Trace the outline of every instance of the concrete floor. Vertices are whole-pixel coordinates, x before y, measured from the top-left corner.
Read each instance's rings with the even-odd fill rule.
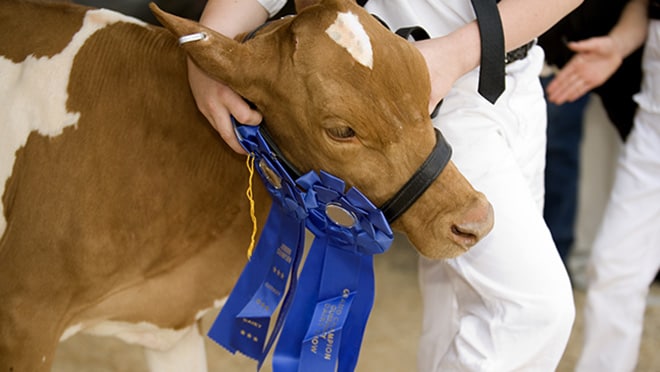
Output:
[[[376,260],[377,294],[373,312],[368,325],[357,371],[362,372],[415,372],[416,360],[416,351],[420,329],[420,298],[416,280],[417,255],[406,243],[394,244],[388,253]],[[147,372],[145,360],[140,348],[128,345],[115,339],[83,335],[77,335],[60,344],[53,372]],[[660,300],[648,307],[645,329],[638,372],[660,372],[660,324]],[[207,355],[211,372],[233,372],[256,371],[256,363],[240,355],[232,355],[208,339],[206,345]],[[559,372],[571,372],[580,351],[582,319],[581,311],[584,293],[576,289],[575,297],[578,310],[576,324],[565,355],[558,369]],[[204,325],[207,330],[216,315],[212,314],[205,318]],[[655,298],[660,299],[660,286],[655,286],[652,293]],[[265,367],[261,370],[268,372],[270,368]]]
[[[415,371],[417,346],[420,329],[420,297],[417,285],[417,257],[415,251],[402,239],[398,239],[389,252],[376,258],[377,295],[373,311],[367,330],[357,371],[362,372],[384,371],[401,372]],[[580,351],[582,322],[582,310],[584,295],[581,289],[583,276],[582,271],[595,230],[600,220],[603,204],[611,183],[611,165],[617,150],[617,141],[613,130],[608,124],[598,101],[594,99],[589,109],[586,131],[586,140],[583,146],[583,168],[579,210],[576,249],[571,263],[572,273],[575,280],[575,296],[577,311],[576,323],[567,350],[557,371],[571,372]],[[90,371],[99,372],[137,372],[146,371],[145,360],[140,348],[128,345],[114,339],[82,335],[77,335],[59,345],[53,371],[58,372]],[[638,368],[637,372],[652,372],[660,370],[660,286],[656,285],[651,289]],[[208,339],[206,345],[210,371],[226,371],[231,372],[254,371],[256,367],[254,362],[239,355],[233,356]],[[210,314],[204,320],[205,331],[210,325],[216,314]]]

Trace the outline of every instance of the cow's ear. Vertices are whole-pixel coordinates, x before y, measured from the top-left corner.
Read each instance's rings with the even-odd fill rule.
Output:
[[[224,82],[235,89],[240,82],[234,82],[235,76],[243,76],[240,72],[245,69],[245,61],[250,61],[250,49],[240,43],[194,21],[170,14],[162,10],[153,2],[148,5],[156,18],[172,33],[179,38],[181,46],[192,60],[204,71],[215,78]]]

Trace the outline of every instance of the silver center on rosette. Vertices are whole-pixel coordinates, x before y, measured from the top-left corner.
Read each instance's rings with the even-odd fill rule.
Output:
[[[337,204],[329,203],[326,207],[325,213],[332,221],[338,225],[349,228],[355,225],[357,221],[357,217],[351,212],[347,210],[341,206]]]

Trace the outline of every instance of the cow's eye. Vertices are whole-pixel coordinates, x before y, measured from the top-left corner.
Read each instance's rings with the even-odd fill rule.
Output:
[[[355,137],[355,132],[352,128],[344,126],[340,127],[337,127],[329,128],[328,127],[327,132],[331,138],[338,140],[344,140],[349,139]]]

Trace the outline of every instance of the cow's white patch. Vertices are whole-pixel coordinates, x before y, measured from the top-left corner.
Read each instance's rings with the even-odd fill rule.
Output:
[[[350,12],[339,13],[334,23],[327,28],[326,33],[338,44],[344,48],[361,64],[371,69],[373,68],[373,54],[372,47],[369,36],[364,29],[357,16]]]
[[[58,54],[50,58],[46,57],[37,58],[30,56],[18,65],[0,55],[0,203],[7,180],[11,174],[17,150],[24,146],[30,133],[35,130],[42,135],[53,137],[61,134],[64,128],[77,124],[80,114],[66,111],[66,102],[68,98],[67,87],[74,58],[89,36],[98,30],[108,25],[119,21],[145,24],[139,20],[104,9],[87,11],[82,27],[73,37],[70,43]],[[0,237],[4,232],[7,223],[4,216],[4,205],[0,205]]]
[[[176,330],[172,329],[163,329],[153,324],[145,322],[136,323],[132,323],[117,321],[107,321],[107,320],[88,326],[84,326],[80,329],[83,333],[101,336],[110,336],[118,338],[128,343],[140,345],[156,350],[165,350],[171,348],[187,331],[187,329]],[[69,337],[78,332],[72,332],[70,327],[64,334]],[[65,340],[64,335],[60,340]],[[78,325],[75,327],[82,327]]]
[[[102,336],[111,336],[116,337],[126,342],[141,345],[156,350],[166,350],[172,347],[187,331],[187,329],[177,330],[160,328],[153,324],[145,322],[136,323],[130,323],[126,322],[102,320],[103,321],[89,321],[84,324],[80,323],[73,325],[66,329],[60,338],[61,342],[80,332]],[[201,310],[196,315],[196,320],[200,319],[211,310],[221,308],[226,304],[228,297],[214,301],[212,308]]]
[[[228,298],[229,297],[226,297],[220,300],[215,300],[212,308],[202,310],[197,313],[195,318],[198,320],[200,319],[210,311],[214,309],[218,309],[223,308],[225,304]]]
[[[78,324],[71,326],[65,330],[61,337],[60,336],[60,341],[63,341],[67,339],[80,332],[83,328],[83,327],[82,323],[78,323]]]
[[[156,350],[145,348],[145,355],[149,371],[156,372],[178,372],[182,371],[191,372],[208,372],[207,366],[204,339],[196,325],[189,326],[186,332],[177,343],[170,348],[165,350]]]

